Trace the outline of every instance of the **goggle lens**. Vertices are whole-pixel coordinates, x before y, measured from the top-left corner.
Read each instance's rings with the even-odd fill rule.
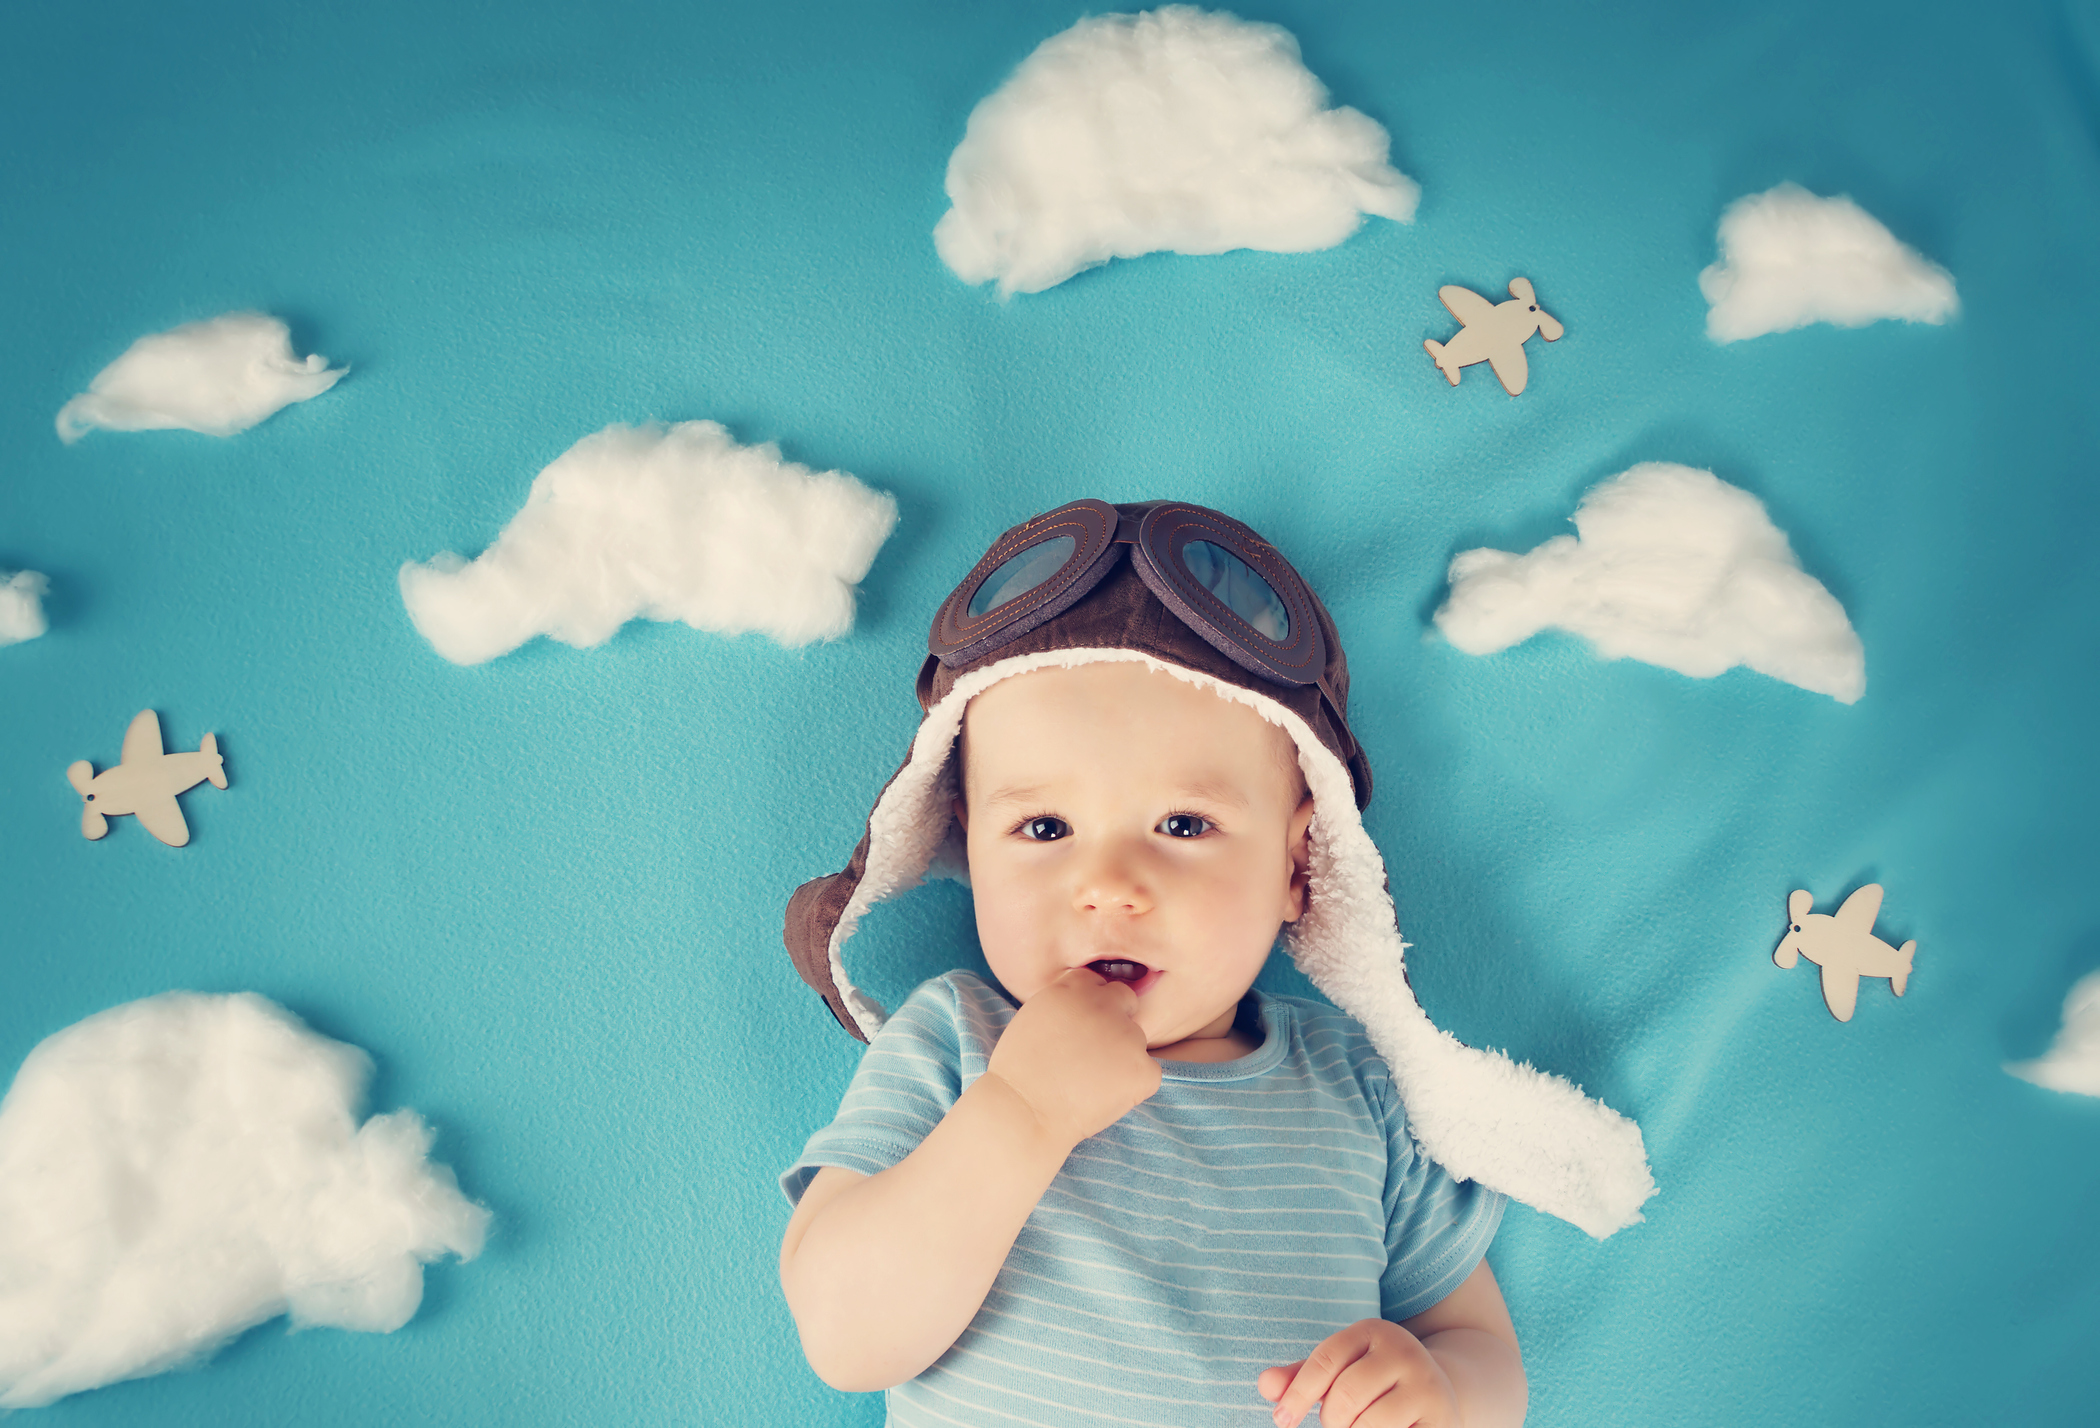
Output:
[[[1206,541],[1189,541],[1181,547],[1180,561],[1191,577],[1255,630],[1279,644],[1289,641],[1290,621],[1285,604],[1267,581],[1227,549]]]
[[[1076,548],[1076,540],[1070,536],[1058,536],[1027,548],[1001,565],[982,582],[967,604],[967,617],[976,619],[1032,591],[1057,574],[1070,561]]]

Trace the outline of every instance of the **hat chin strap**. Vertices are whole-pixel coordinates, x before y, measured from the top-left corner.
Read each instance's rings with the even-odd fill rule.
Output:
[[[996,682],[1039,669],[1114,661],[1137,662],[1245,705],[1292,736],[1314,804],[1306,913],[1284,935],[1294,962],[1323,994],[1363,1026],[1389,1066],[1416,1142],[1454,1177],[1477,1181],[1601,1238],[1642,1218],[1638,1207],[1655,1192],[1638,1126],[1560,1079],[1491,1051],[1466,1046],[1431,1022],[1412,994],[1382,858],[1362,824],[1348,771],[1301,717],[1261,693],[1126,648],[1082,648],[1023,654],[970,672],[925,715],[905,766],[881,796],[870,818],[866,870],[831,934],[829,953],[833,981],[863,1033],[872,1040],[888,1014],[846,975],[841,951],[869,907],[922,881],[939,860],[947,872],[962,863],[951,806],[959,786],[951,755],[967,702]]]

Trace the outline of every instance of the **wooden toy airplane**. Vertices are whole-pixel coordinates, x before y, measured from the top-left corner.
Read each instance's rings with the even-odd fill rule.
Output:
[[[1498,305],[1462,286],[1446,285],[1437,294],[1450,313],[1463,324],[1462,330],[1447,343],[1425,340],[1424,346],[1453,387],[1460,383],[1460,368],[1486,360],[1511,396],[1522,393],[1528,380],[1528,364],[1523,345],[1535,331],[1551,343],[1564,335],[1564,325],[1540,309],[1531,282],[1520,276],[1508,284],[1513,299]]]
[[[96,775],[90,761],[78,760],[67,768],[67,779],[83,798],[82,834],[89,840],[101,839],[108,831],[108,816],[134,814],[149,832],[168,846],[181,847],[189,841],[189,831],[175,796],[205,780],[221,790],[229,786],[213,733],[204,734],[197,753],[166,753],[157,714],[149,708],[134,717],[124,737],[119,765]]]
[[[1874,936],[1872,930],[1885,894],[1881,885],[1868,884],[1851,893],[1834,916],[1812,913],[1814,898],[1807,890],[1795,890],[1789,897],[1790,929],[1774,952],[1774,960],[1781,968],[1792,968],[1800,956],[1820,965],[1823,996],[1832,1015],[1841,1022],[1853,1018],[1861,976],[1889,977],[1895,996],[1903,996],[1917,944],[1913,939],[1897,948]]]

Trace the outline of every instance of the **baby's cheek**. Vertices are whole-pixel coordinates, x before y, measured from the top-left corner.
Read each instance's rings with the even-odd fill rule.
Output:
[[[988,965],[1005,988],[1024,1001],[1042,985],[1041,919],[996,888],[975,887],[977,936]]]

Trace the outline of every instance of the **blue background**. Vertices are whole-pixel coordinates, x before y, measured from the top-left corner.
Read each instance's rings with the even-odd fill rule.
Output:
[[[64,1424],[876,1424],[880,1397],[834,1394],[806,1369],[777,1289],[778,1171],[834,1107],[858,1053],[794,976],[777,936],[789,889],[842,863],[917,720],[910,688],[932,607],[999,529],[1066,498],[1171,495],[1228,508],[1277,542],[1326,596],[1353,657],[1355,722],[1379,773],[1367,823],[1388,857],[1420,998],[1443,1026],[1568,1076],[1642,1123],[1661,1190],[1643,1223],[1603,1243],[1518,1207],[1492,1253],[1525,1345],[1535,1425],[2088,1423],[2100,1295],[2100,1102],[2042,1091],[1998,1069],[2045,1048],[2072,980],[2100,963],[2091,706],[2099,687],[2100,5],[1463,5],[1260,2],[1237,12],[1287,25],[1336,99],[1380,120],[1425,197],[1413,226],[1374,220],[1334,251],[1124,261],[1007,305],[954,279],[932,249],[945,163],[972,105],[1082,10],[1068,3],[252,4],[14,6],[0,22],[0,565],[49,573],[52,632],[0,654],[0,1076],[43,1037],[103,1007],[172,988],[259,991],[377,1057],[374,1109],[414,1106],[497,1227],[479,1262],[432,1269],[423,1312],[395,1336],[251,1331],[207,1368],[90,1392],[41,1413]],[[554,456],[611,421],[704,419],[895,493],[902,511],[846,641],[799,651],[638,622],[593,652],[540,642],[482,668],[454,668],[415,636],[395,591],[401,561],[486,547]],[[1546,539],[1590,484],[1647,458],[1702,465],[1758,495],[1865,639],[1870,687],[1852,708],[1740,670],[1699,682],[1550,637],[1480,660],[1424,636],[1453,552]],[[1786,179],[1854,198],[1959,281],[1961,319],[1708,343],[1696,281],[1726,202]],[[136,336],[240,307],[275,311],[349,378],[240,437],[99,433],[62,448],[52,415]],[[233,786],[185,795],[194,843],[171,851],[126,818],[89,844],[64,766],[114,761],[127,720],[150,706],[177,748],[217,731]],[[1869,981],[1850,1025],[1826,1014],[1812,968],[1771,965],[1792,888],[1827,910],[1864,881],[1888,886],[1880,933],[1921,945],[1907,997]],[[1452,327],[1433,295],[1447,281],[1492,293],[1523,272],[1567,328],[1513,401],[1479,368],[1449,390],[1419,347]],[[876,913],[862,965],[884,999],[974,954],[962,890],[939,884]]]

